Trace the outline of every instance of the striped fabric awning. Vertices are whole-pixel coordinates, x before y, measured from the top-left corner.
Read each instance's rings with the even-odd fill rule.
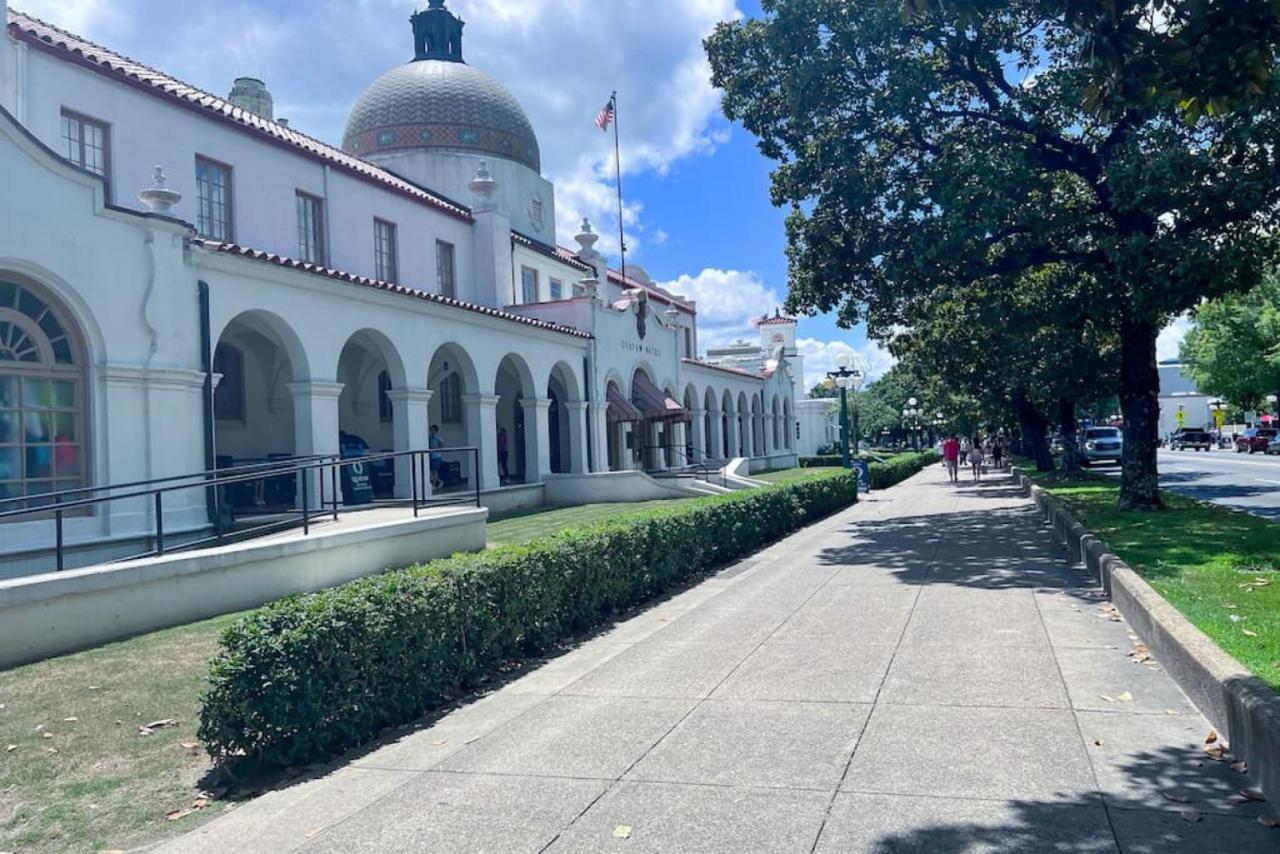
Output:
[[[617,386],[611,383],[606,390],[607,405],[606,415],[608,423],[633,422],[640,422],[645,420],[644,414],[622,395]]]
[[[688,413],[680,404],[653,385],[644,373],[637,371],[633,381],[633,401],[643,413],[645,420],[670,420],[677,421],[687,419]]]

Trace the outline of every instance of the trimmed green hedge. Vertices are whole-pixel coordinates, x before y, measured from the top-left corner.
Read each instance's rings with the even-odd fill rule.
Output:
[[[869,485],[873,490],[884,489],[896,484],[917,473],[927,466],[940,462],[940,455],[935,451],[923,451],[910,456],[901,456],[882,462],[874,462],[869,465]]]
[[[799,468],[830,467],[842,465],[842,457],[838,454],[832,455],[803,456],[798,458]]]
[[[405,723],[475,685],[503,662],[540,652],[568,634],[585,630],[632,606],[647,601],[675,583],[691,579],[856,501],[856,479],[842,470],[791,483],[695,500],[647,515],[578,528],[527,544],[462,555],[366,578],[320,593],[288,597],[251,613],[223,632],[200,713],[199,737],[214,758],[249,756],[269,765],[287,766],[317,760],[372,738],[385,727]]]

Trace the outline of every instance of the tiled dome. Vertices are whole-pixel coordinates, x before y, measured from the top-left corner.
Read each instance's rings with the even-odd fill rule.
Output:
[[[516,98],[492,76],[461,62],[429,59],[414,61],[388,71],[369,86],[356,103],[349,116],[342,147],[346,152],[365,158],[382,153],[418,149],[482,153],[515,161],[540,172],[540,149],[531,124]]]

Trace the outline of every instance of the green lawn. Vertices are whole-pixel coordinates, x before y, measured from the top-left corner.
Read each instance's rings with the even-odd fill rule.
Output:
[[[1169,493],[1163,493],[1168,510],[1157,513],[1123,513],[1116,509],[1119,483],[1088,474],[1026,472],[1044,489],[1068,502],[1083,525],[1103,538],[1111,548],[1193,623],[1242,664],[1272,686],[1280,691],[1280,523]]]
[[[128,848],[194,827],[198,821],[223,811],[217,802],[185,818],[169,821],[165,814],[191,807],[201,790],[200,780],[212,767],[208,756],[196,743],[196,724],[200,693],[219,633],[239,615],[232,614],[0,673],[0,851],[84,851],[99,848]],[[177,721],[141,736],[139,726],[162,720]]]

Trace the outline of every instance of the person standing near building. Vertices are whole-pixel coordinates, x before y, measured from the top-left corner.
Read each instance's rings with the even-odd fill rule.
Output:
[[[951,483],[958,483],[958,475],[960,451],[960,443],[955,435],[949,435],[942,443],[942,457]]]
[[[439,425],[431,424],[429,430],[429,438],[428,445],[432,452],[429,454],[432,488],[438,490],[444,487],[444,465],[443,454],[437,451],[445,446],[439,434]]]

